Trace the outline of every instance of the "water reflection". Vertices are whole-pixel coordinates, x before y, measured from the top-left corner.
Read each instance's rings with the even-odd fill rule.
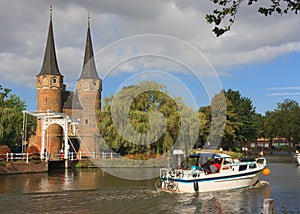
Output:
[[[160,213],[259,213],[262,207],[264,198],[274,198],[277,213],[300,213],[300,209],[298,204],[299,196],[300,166],[298,167],[287,156],[283,157],[267,157],[271,174],[267,177],[262,176],[260,182],[252,188],[248,188],[236,190],[205,193],[195,193],[191,194],[181,193],[169,193],[157,191],[154,186],[155,179],[145,180],[126,180],[112,176],[104,172],[97,168],[93,169],[77,169],[73,171],[68,170],[51,173],[23,174],[18,175],[0,176],[1,185],[0,192],[0,210],[8,210],[12,213],[20,212],[23,213],[29,210],[31,213],[44,212],[48,213]]]

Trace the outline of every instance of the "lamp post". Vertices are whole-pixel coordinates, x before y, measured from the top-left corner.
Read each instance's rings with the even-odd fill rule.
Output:
[[[26,131],[25,124],[27,123],[27,119],[26,112],[25,110],[22,111],[23,115],[23,120],[22,133],[21,131],[22,137],[22,143],[21,147],[22,151],[22,155],[24,153],[24,149],[23,147],[26,141]]]

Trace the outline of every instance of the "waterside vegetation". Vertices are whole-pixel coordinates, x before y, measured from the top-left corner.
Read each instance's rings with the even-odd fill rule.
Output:
[[[131,159],[139,159],[139,160],[156,158],[173,148],[176,142],[176,149],[189,150],[206,147],[210,132],[214,131],[211,127],[211,122],[212,114],[210,105],[201,107],[196,111],[184,103],[181,97],[171,97],[168,92],[166,86],[153,82],[146,81],[135,85],[124,87],[119,94],[104,98],[102,109],[98,114],[100,119],[99,122],[99,130],[104,140],[101,148],[111,149],[115,152]],[[226,116],[225,123],[216,125],[225,127],[221,137],[221,142],[219,146],[226,150],[231,150],[240,152],[242,147],[246,145],[250,142],[254,142],[259,138],[268,138],[271,140],[275,138],[283,138],[290,142],[294,146],[300,142],[300,108],[298,102],[288,99],[281,101],[274,110],[267,111],[264,115],[257,113],[250,99],[241,95],[239,91],[228,89],[220,92],[214,96],[211,102],[217,105],[223,95],[226,97]],[[6,145],[11,148],[21,145],[24,138],[24,133],[22,128],[23,118],[22,110],[25,110],[26,104],[17,96],[9,93],[12,90],[0,87],[0,145]],[[137,133],[142,133],[134,139],[137,143],[133,143],[120,134],[111,114],[114,114],[117,118],[122,116],[125,112],[115,108],[113,111],[112,107],[118,103],[126,103],[129,99],[130,103],[128,110],[129,120],[128,124],[120,123],[123,129],[128,131],[133,136]],[[34,134],[36,121],[32,118],[28,118],[33,128],[27,135]],[[157,132],[153,136],[147,135],[152,125]],[[151,117],[151,114],[160,114],[161,117]],[[135,93],[141,91],[137,96],[129,97]],[[162,121],[166,125],[163,127],[159,127]],[[153,90],[143,90],[150,87]],[[158,121],[152,120],[159,118],[162,120]],[[177,143],[177,139],[181,139],[181,142]],[[184,133],[182,133],[182,127],[184,127]]]

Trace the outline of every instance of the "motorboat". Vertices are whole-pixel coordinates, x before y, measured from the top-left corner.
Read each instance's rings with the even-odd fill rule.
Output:
[[[186,167],[184,165],[177,169],[173,169],[169,167],[160,169],[160,176],[155,185],[157,189],[166,191],[177,192],[185,192],[189,193],[196,192],[203,192],[227,190],[249,187],[255,185],[259,180],[259,176],[263,170],[266,170],[265,176],[271,172],[266,167],[266,159],[263,157],[236,159],[227,154],[221,153],[199,153],[190,155],[189,161],[193,165]]]

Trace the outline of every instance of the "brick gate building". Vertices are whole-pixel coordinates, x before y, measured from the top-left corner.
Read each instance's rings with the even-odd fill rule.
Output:
[[[84,152],[96,152],[99,139],[99,132],[97,128],[97,113],[101,107],[101,100],[102,82],[97,73],[94,57],[90,27],[90,17],[88,17],[88,22],[84,57],[81,72],[78,72],[79,78],[77,81],[75,91],[67,91],[64,82],[64,77],[60,71],[58,66],[55,47],[52,17],[52,6],[50,6],[50,20],[44,56],[40,72],[36,76],[37,102],[37,108],[38,112],[55,112],[64,113],[68,115],[79,123],[77,133],[80,137],[80,141],[77,136],[73,136],[72,140],[76,148]],[[62,128],[58,125],[52,125],[46,130],[47,142],[46,149],[51,154],[58,154],[60,149],[63,147],[63,135]],[[36,144],[40,150],[42,132],[41,127],[41,121],[38,120],[36,136]],[[84,141],[84,146],[80,144]]]

